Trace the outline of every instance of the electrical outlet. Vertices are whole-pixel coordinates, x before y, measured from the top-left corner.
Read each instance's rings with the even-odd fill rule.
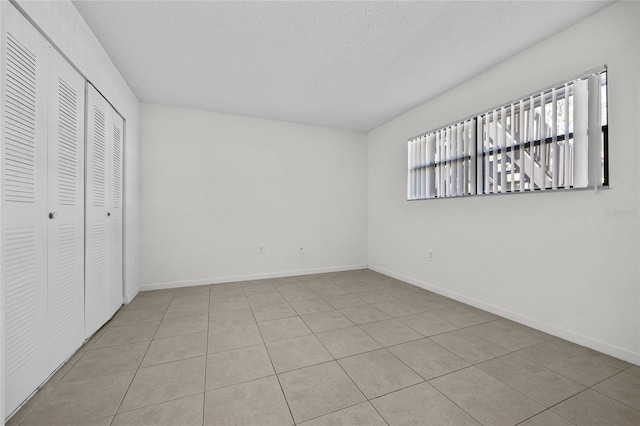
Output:
[[[427,257],[428,261],[433,262],[434,260],[434,255],[433,250],[432,252],[431,250],[427,252]]]
[[[265,246],[262,246],[262,245],[258,247],[258,254],[265,254]]]
[[[304,254],[304,247],[302,246],[300,246],[298,251],[300,255],[301,254]]]

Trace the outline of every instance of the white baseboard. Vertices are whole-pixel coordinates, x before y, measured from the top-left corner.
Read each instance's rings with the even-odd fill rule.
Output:
[[[123,302],[125,305],[130,303],[137,295],[140,291],[140,288],[137,288],[135,289],[125,296]]]
[[[370,264],[367,268],[380,273],[401,280],[433,292],[470,305],[536,329],[572,342],[595,350],[634,364],[640,365],[640,354],[575,332],[570,330],[558,327],[540,320],[534,319],[488,303],[456,293],[428,283],[379,267]]]
[[[142,291],[177,288],[213,284],[263,279],[287,277],[301,275],[307,275],[321,273],[336,272],[363,269],[367,268],[367,264],[351,265],[299,270],[295,270],[255,274],[220,277],[191,280],[141,284],[140,289]]]

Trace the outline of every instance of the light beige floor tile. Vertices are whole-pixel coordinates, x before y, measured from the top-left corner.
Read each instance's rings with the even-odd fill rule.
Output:
[[[165,292],[152,295],[148,295],[148,293],[154,293],[157,291],[145,291],[141,292],[127,305],[123,308],[126,310],[147,309],[151,308],[158,309],[166,309],[173,297],[174,290],[159,290]]]
[[[353,293],[362,292],[370,290],[375,289],[374,285],[356,280],[350,281],[340,280],[336,280],[335,283],[340,287],[348,292]]]
[[[535,416],[520,424],[519,426],[575,426],[574,424],[551,411],[547,410]]]
[[[98,330],[85,342],[81,348],[81,349],[86,351],[87,350],[91,349],[94,345],[109,327],[106,324]]]
[[[258,345],[263,343],[262,337],[256,324],[234,327],[210,329],[208,340],[208,353],[217,353],[239,348]]]
[[[368,305],[363,305],[346,308],[338,310],[350,320],[356,324],[361,324],[378,321],[391,318],[390,316],[372,306],[367,304]]]
[[[378,303],[371,305],[378,309],[393,317],[397,317],[415,314],[426,311],[419,303],[416,303],[411,300],[395,300],[383,302]]]
[[[356,426],[360,425],[365,426],[387,426],[387,424],[371,405],[368,401],[359,404],[301,423],[300,426]]]
[[[296,277],[287,277],[292,279],[288,282],[286,281],[275,283],[273,283],[274,287],[282,294],[285,292],[294,291],[310,291],[304,284],[298,281]]]
[[[246,296],[248,297],[265,294],[279,294],[278,290],[271,284],[245,284],[244,288]]]
[[[587,390],[558,405],[552,408],[553,411],[568,420],[580,426],[600,426],[605,425],[628,426],[635,426],[640,425],[640,412],[629,407],[606,396],[592,390]]]
[[[594,386],[593,389],[635,409],[640,411],[640,377],[628,374],[624,372],[612,377]]]
[[[582,391],[585,387],[570,379],[515,354],[511,354],[479,364],[479,368],[543,405],[549,407]]]
[[[173,304],[169,306],[164,317],[165,319],[182,317],[186,316],[190,316],[202,314],[207,314],[209,309],[209,304],[208,300],[203,302]]]
[[[486,340],[465,329],[461,329],[447,333],[431,336],[430,339],[454,353],[469,362],[473,364],[485,361],[508,353],[509,351],[502,347]]]
[[[502,325],[510,328],[521,333],[526,334],[538,340],[543,341],[552,340],[557,338],[541,331],[532,328],[514,321],[503,318],[501,318],[495,322],[498,322]]]
[[[116,413],[135,372],[126,372],[115,375],[101,377],[77,382],[61,383],[55,386],[55,391],[48,395],[23,422],[22,425],[66,425],[110,416]]]
[[[359,298],[363,300],[368,303],[372,304],[391,301],[395,298],[381,290],[371,290],[369,291],[361,292],[354,294]]]
[[[447,322],[444,320],[425,312],[411,315],[398,317],[397,320],[410,327],[426,337],[444,333],[458,329],[459,327]]]
[[[447,425],[458,426],[480,426],[480,424],[426,382],[371,400],[373,405],[390,426],[412,426],[416,425],[431,426],[443,426]]]
[[[268,343],[291,338],[298,337],[313,333],[299,317],[291,317],[270,321],[262,322],[258,324],[265,342]]]
[[[246,294],[244,290],[241,286],[229,287],[219,287],[219,285],[212,285],[210,292],[210,300],[213,301],[218,299],[222,299],[238,297],[246,297]]]
[[[244,297],[238,297],[212,300],[210,303],[209,310],[212,311],[223,311],[244,308],[249,308],[248,298]]]
[[[417,294],[411,296],[411,300],[416,302],[426,311],[441,309],[455,306],[460,303],[446,297],[432,293],[430,294]]]
[[[148,308],[143,308],[132,310],[124,310],[118,313],[117,317],[111,322],[111,325],[119,326],[146,322],[156,322],[162,320],[166,310],[165,308],[160,308],[150,307]]]
[[[552,338],[550,341],[551,344],[558,346],[567,350],[578,354],[590,360],[608,367],[620,370],[626,369],[632,365],[627,362],[583,346],[558,338]]]
[[[408,287],[404,286],[399,287],[395,286],[385,286],[380,289],[390,295],[396,299],[412,299],[418,294],[416,288],[412,289]]]
[[[298,315],[296,311],[287,303],[281,303],[272,305],[258,306],[253,308],[253,312],[256,320],[260,322],[296,316]]]
[[[481,423],[499,426],[513,425],[530,417],[544,410],[544,407],[479,369],[475,367],[469,367],[429,381],[437,389]]]
[[[636,366],[633,366],[629,368],[625,370],[624,369],[625,373],[638,377],[640,377],[640,367]]]
[[[302,315],[301,317],[310,329],[315,333],[327,331],[354,326],[355,325],[339,312],[335,310],[322,312],[306,315]]]
[[[307,285],[311,290],[315,292],[322,297],[327,296],[333,296],[347,294],[351,292],[337,285],[329,283],[322,283],[319,285],[315,285],[313,286]]]
[[[324,300],[321,298],[317,297],[310,299],[302,300],[291,302],[291,306],[297,311],[299,315],[309,314],[333,310],[334,308]]]
[[[337,361],[366,397],[370,399],[416,384],[424,380],[409,368],[391,353],[385,349],[382,349],[341,359]]]
[[[360,328],[382,345],[386,347],[406,342],[423,338],[423,336],[395,319],[390,319],[361,325]]]
[[[519,350],[543,342],[543,338],[524,333],[514,328],[504,321],[492,321],[467,328],[468,330],[489,341],[511,351]]]
[[[210,297],[208,287],[201,287],[195,288],[194,286],[190,288],[182,288],[177,290],[171,302],[172,304],[187,303],[196,303],[201,302],[208,301]]]
[[[255,319],[251,309],[249,308],[242,309],[238,309],[229,311],[213,312],[209,312],[209,327],[213,328],[234,327],[255,324]]]
[[[358,327],[350,327],[348,328],[340,329],[316,334],[316,336],[324,345],[335,358],[340,358],[357,354],[381,348],[379,344]]]
[[[201,315],[189,316],[174,318],[166,318],[161,322],[154,339],[169,337],[199,332],[208,330],[208,314],[202,314]]]
[[[315,336],[311,335],[284,340],[267,344],[267,348],[275,369],[277,373],[280,373],[329,361],[333,359],[329,353]]]
[[[392,353],[426,380],[428,380],[469,366],[469,363],[436,343],[428,339],[422,339],[388,348]]]
[[[91,347],[92,349],[96,349],[114,346],[118,346],[133,343],[151,341],[160,323],[158,322],[148,322],[144,323],[134,324],[123,326],[111,327],[104,332]]]
[[[139,300],[137,296],[133,301],[121,308],[125,311],[131,311],[141,309],[149,309],[166,310],[169,305],[170,305],[171,297],[165,299],[151,300]]]
[[[578,382],[586,386],[591,386],[619,372],[621,370],[603,365],[590,358],[583,356],[580,352],[564,347],[556,345],[551,342],[546,342],[523,349],[516,353],[538,364],[557,372]]]
[[[499,317],[482,310],[463,304],[457,304],[443,309],[439,309],[428,311],[432,315],[440,318],[459,327],[467,327],[479,324],[498,319]]]
[[[198,357],[139,369],[122,403],[120,411],[127,411],[152,405],[204,392],[205,368],[205,357]]]
[[[297,285],[301,286],[295,289],[286,290],[280,289],[282,295],[288,302],[292,302],[302,300],[317,298],[318,296],[316,293],[303,286],[301,283]]]
[[[135,410],[118,413],[111,426],[201,426],[203,421],[204,393],[195,395]]]
[[[206,355],[207,351],[207,332],[194,333],[153,340],[140,366],[145,367]]]
[[[274,376],[211,391],[206,393],[204,422],[205,426],[249,425],[272,426],[285,426],[294,424],[280,386],[276,377]]]
[[[333,361],[327,363],[287,372],[279,375],[280,381],[290,408],[296,423],[302,422],[365,401],[364,397],[338,364]]]
[[[345,295],[327,296],[323,297],[333,308],[337,309],[341,309],[356,306],[363,305],[367,303],[360,298],[355,295],[351,294],[343,294]]]
[[[252,308],[253,307],[262,306],[274,304],[278,304],[287,302],[281,294],[277,290],[273,293],[264,293],[248,296],[248,301]]]
[[[84,422],[74,424],[74,426],[109,426],[111,425],[114,418],[114,416],[107,416],[109,417],[104,417],[100,419],[91,420]]]
[[[86,351],[79,360],[64,377],[60,383],[79,381],[104,376],[137,370],[149,346],[149,342],[142,342],[133,344]]]
[[[275,374],[271,361],[264,345],[258,345],[214,354],[210,354],[207,358],[206,390],[211,390],[253,380]]]

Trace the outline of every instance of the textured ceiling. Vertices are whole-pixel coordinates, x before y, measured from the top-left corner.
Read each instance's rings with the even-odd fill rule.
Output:
[[[428,100],[557,32],[605,7],[611,1],[468,1],[388,2],[278,2],[74,1],[76,7],[94,32],[140,101],[338,128],[367,131]]]

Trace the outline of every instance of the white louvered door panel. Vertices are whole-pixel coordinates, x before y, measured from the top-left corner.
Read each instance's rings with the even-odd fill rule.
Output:
[[[122,205],[123,191],[123,121],[116,111],[111,109],[109,124],[111,141],[110,148],[110,180],[109,185],[110,189],[108,219],[108,236],[110,243],[109,263],[110,315],[116,312],[122,304],[123,298],[123,244],[122,240],[123,232],[123,209]]]
[[[48,168],[49,207],[48,236],[48,259],[49,353],[51,369],[55,369],[80,347],[84,339],[84,109],[85,81],[54,49],[50,49],[49,95]]]
[[[111,107],[92,85],[87,84],[86,131],[86,176],[85,189],[86,193],[85,228],[86,240],[85,265],[85,338],[89,337],[103,325],[111,317],[110,296],[110,276],[109,265],[110,243],[107,214],[110,201],[109,196],[110,190],[109,185],[111,170],[109,165],[110,139],[109,119]]]
[[[3,103],[1,157],[1,191],[2,225],[0,229],[2,272],[1,281],[4,294],[5,354],[5,413],[10,413],[48,377],[47,344],[47,186],[47,88],[48,45],[36,30],[10,5],[6,5],[2,35],[3,50],[2,69],[4,76],[2,88]]]

